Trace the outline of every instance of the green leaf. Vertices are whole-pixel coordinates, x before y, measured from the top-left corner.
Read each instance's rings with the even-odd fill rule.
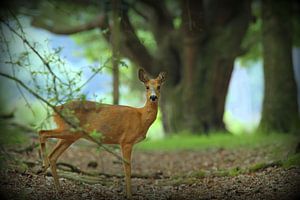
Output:
[[[100,140],[102,138],[102,134],[96,130],[94,130],[90,132],[90,135],[94,138],[98,140]]]

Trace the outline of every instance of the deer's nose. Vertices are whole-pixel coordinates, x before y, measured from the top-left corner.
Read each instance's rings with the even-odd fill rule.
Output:
[[[150,100],[155,101],[158,97],[155,95],[151,95],[150,98]]]

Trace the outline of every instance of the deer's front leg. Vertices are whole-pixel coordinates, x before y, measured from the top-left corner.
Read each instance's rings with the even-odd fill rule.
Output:
[[[127,198],[131,199],[132,195],[131,190],[131,158],[132,148],[133,144],[121,144],[122,153],[123,155],[123,159],[126,161],[123,161],[125,176],[126,190],[126,194]]]

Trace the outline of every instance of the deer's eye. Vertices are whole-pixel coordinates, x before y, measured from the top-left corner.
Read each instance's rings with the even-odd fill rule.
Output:
[[[149,86],[146,86],[146,89],[149,90]]]
[[[160,86],[157,86],[158,91],[160,88]]]

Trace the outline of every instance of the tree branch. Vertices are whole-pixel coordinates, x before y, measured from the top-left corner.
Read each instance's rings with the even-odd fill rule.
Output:
[[[136,3],[135,3],[131,5],[131,9],[138,15],[141,16],[147,23],[149,21],[149,17],[144,13],[137,8]]]
[[[180,31],[174,27],[173,22],[174,17],[167,8],[165,1],[155,0],[142,0],[138,2],[145,8],[150,11],[146,13],[149,19],[150,28],[156,41],[157,47],[157,52],[154,54],[156,55],[154,60],[153,65],[158,65],[160,69],[166,71],[170,75],[168,81],[168,85],[176,85],[180,82],[181,76],[180,74],[181,70],[181,56],[180,58],[181,50],[182,36]],[[159,71],[154,69],[150,72],[153,74],[157,73]]]
[[[85,24],[81,24],[77,26],[69,27],[63,27],[53,26],[48,24],[44,21],[37,18],[33,18],[31,25],[35,27],[44,29],[56,34],[69,35],[85,31],[91,30],[97,28],[101,28],[105,27],[105,17],[104,15],[100,15],[96,17],[93,20]]]
[[[1,19],[1,22],[7,26],[14,34],[22,40],[22,42],[26,44],[38,57],[46,67],[50,73],[53,77],[53,82],[55,91],[57,94],[56,83],[56,79],[60,81],[62,84],[66,85],[53,71],[50,66],[49,62],[47,62],[39,52],[35,49],[33,45],[31,45],[29,41],[23,36],[10,26],[8,23]]]
[[[150,72],[152,71],[152,63],[153,59],[148,51],[145,46],[141,43],[139,39],[135,33],[134,29],[129,20],[127,14],[123,14],[121,21],[121,31],[123,34],[123,41],[124,45],[121,49],[122,54],[132,60],[138,65],[142,67],[146,70]],[[111,43],[111,27],[107,24],[106,19],[106,15],[100,15],[93,20],[87,23],[72,27],[62,27],[54,26],[50,25],[43,21],[36,18],[35,17],[31,23],[32,27],[33,26],[44,29],[56,34],[69,35],[98,28],[103,30],[108,28],[110,29],[106,32],[102,34],[108,42]]]
[[[182,14],[181,19],[182,17],[182,23],[181,27],[183,30],[184,37],[185,41],[183,42],[188,43],[195,44],[200,38],[203,33],[204,25],[204,16],[203,1],[201,0],[185,0],[187,1],[183,1],[181,6],[182,8]]]
[[[147,49],[140,41],[136,34],[127,14],[128,13],[123,13],[120,24],[121,28],[121,32],[123,33],[123,41],[125,48],[121,50],[124,55],[129,58],[141,67],[142,67],[147,71],[151,73],[153,71],[153,67],[154,59],[150,54]]]
[[[120,24],[121,26],[121,31],[123,34],[123,45],[120,45],[122,54],[130,59],[138,65],[142,67],[146,70],[151,73],[153,64],[153,58],[150,54],[146,48],[140,41],[136,34],[127,14],[123,13]],[[107,23],[105,13],[97,17],[93,20],[87,23],[76,26],[70,27],[63,27],[53,26],[48,24],[44,21],[34,18],[30,25],[44,29],[56,34],[69,35],[85,31],[91,30],[95,28],[99,28],[103,30],[109,28],[109,30],[103,33],[106,40],[111,43],[111,33],[110,29],[111,29]]]
[[[10,51],[9,44],[7,43],[9,43],[2,29],[1,27],[1,34],[3,35],[3,39],[5,43],[6,48],[9,56],[9,59],[12,64],[12,69],[11,67],[13,75],[15,76],[16,72],[15,71],[14,65],[16,64],[13,64],[13,60],[12,55]],[[16,85],[17,89],[28,106],[34,117],[36,115],[33,109],[30,105],[29,102],[23,92],[18,84],[16,82]],[[24,36],[24,32],[21,25],[19,20],[18,19],[12,11],[10,11],[11,14],[18,24],[18,26],[19,26],[22,33]]]
[[[168,10],[166,6],[164,1],[158,0],[142,0],[140,1],[146,5],[150,6],[152,8],[156,15],[156,19],[159,23],[164,25],[163,28],[168,28],[172,29],[173,27],[173,21],[172,16]]]

